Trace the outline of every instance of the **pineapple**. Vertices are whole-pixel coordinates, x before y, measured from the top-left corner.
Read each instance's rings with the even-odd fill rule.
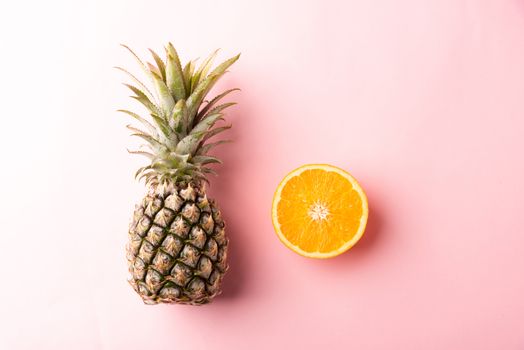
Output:
[[[129,240],[126,248],[128,265],[130,274],[129,283],[146,304],[171,303],[198,305],[208,303],[219,293],[222,279],[228,268],[227,259],[228,240],[225,235],[225,226],[217,204],[206,196],[206,175],[216,173],[208,166],[221,161],[207,153],[214,147],[227,141],[208,142],[210,138],[230,128],[230,126],[215,126],[216,122],[223,119],[223,111],[235,103],[218,103],[221,99],[236,89],[227,90],[208,101],[204,101],[206,95],[223,74],[238,59],[239,55],[225,61],[211,70],[217,51],[212,54],[197,67],[194,60],[182,66],[178,54],[170,42],[165,48],[166,56],[164,61],[154,51],[150,50],[155,64],[143,62],[131,49],[123,45],[135,58],[150,82],[147,86],[123,68],[115,67],[127,74],[136,85],[124,84],[134,93],[132,97],[147,108],[148,119],[128,110],[119,110],[143,124],[141,129],[128,125],[134,136],[141,138],[145,143],[141,149],[129,152],[147,157],[151,162],[136,172],[136,177],[145,180],[148,189],[145,198],[136,206],[129,229]]]

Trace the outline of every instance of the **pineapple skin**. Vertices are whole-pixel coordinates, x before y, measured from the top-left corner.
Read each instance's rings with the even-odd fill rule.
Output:
[[[148,193],[136,207],[130,225],[126,249],[128,266],[130,274],[129,283],[140,296],[145,304],[169,303],[199,305],[209,303],[220,291],[221,281],[228,268],[227,258],[228,242],[225,232],[225,224],[215,202],[207,198],[204,185],[198,182],[192,182],[188,184],[178,184],[171,181],[163,184],[150,184]]]

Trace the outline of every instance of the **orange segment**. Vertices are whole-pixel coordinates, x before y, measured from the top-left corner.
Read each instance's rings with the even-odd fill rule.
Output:
[[[272,217],[274,228],[281,241],[290,249],[301,255],[316,258],[327,258],[339,255],[352,247],[360,238],[364,232],[368,216],[368,205],[366,195],[355,179],[347,172],[334,166],[322,164],[311,164],[302,166],[288,174],[279,185],[273,198]]]

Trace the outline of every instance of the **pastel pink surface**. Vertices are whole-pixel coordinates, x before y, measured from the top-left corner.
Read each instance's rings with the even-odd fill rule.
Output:
[[[18,262],[3,278],[2,299],[12,301],[4,307],[0,345],[8,349],[330,349],[524,349],[524,161],[524,4],[520,1],[419,0],[373,1],[249,1],[230,0],[221,2],[117,1],[78,5],[53,4],[62,11],[54,38],[54,83],[61,102],[58,111],[42,101],[49,122],[39,126],[47,133],[33,132],[46,158],[24,166],[42,173],[32,202],[23,201],[18,194],[28,175],[6,175],[9,182],[19,184],[7,190],[7,240],[3,260]],[[119,82],[125,79],[111,66],[135,67],[131,58],[117,45],[122,41],[146,56],[148,47],[159,50],[166,41],[173,41],[184,60],[203,55],[220,46],[222,59],[241,51],[242,57],[221,82],[219,88],[241,87],[234,98],[238,103],[227,116],[234,126],[228,136],[236,141],[217,151],[224,161],[209,191],[220,204],[229,227],[231,268],[225,279],[223,295],[205,307],[169,306],[145,306],[128,285],[124,253],[127,225],[134,204],[145,191],[131,176],[143,160],[127,155],[125,148],[134,146],[123,126],[130,121],[114,112],[117,108],[136,108]],[[284,247],[272,230],[270,211],[274,189],[287,172],[305,163],[329,163],[346,169],[358,179],[369,196],[370,215],[367,233],[353,249],[339,257],[324,261],[302,258]],[[22,259],[14,246],[23,246],[30,260]],[[20,226],[31,212],[31,223]],[[36,270],[29,278],[19,274]]]

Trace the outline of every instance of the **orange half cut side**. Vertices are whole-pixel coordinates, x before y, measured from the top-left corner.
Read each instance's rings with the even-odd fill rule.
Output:
[[[300,167],[289,173],[278,186],[273,199],[272,208],[272,219],[275,230],[280,240],[290,249],[303,256],[315,258],[328,258],[336,256],[350,249],[362,236],[366,226],[368,215],[368,204],[366,195],[356,180],[347,172],[339,168],[325,164],[311,164]]]

